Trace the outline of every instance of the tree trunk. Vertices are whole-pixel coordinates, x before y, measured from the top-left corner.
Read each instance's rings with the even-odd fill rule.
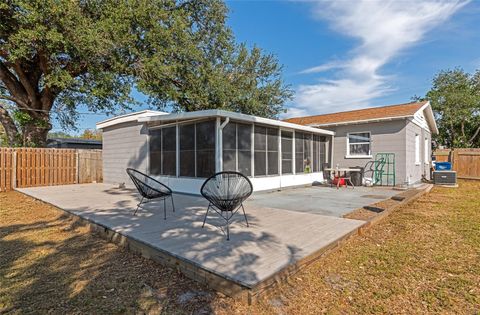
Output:
[[[46,147],[47,142],[47,138],[48,132],[53,128],[49,120],[49,113],[43,113],[43,112],[39,114],[32,115],[32,120],[24,124],[22,129],[23,139],[23,145],[25,146],[42,147]]]
[[[8,145],[12,147],[20,144],[21,136],[12,118],[5,108],[3,108],[0,103],[0,123],[3,127],[5,131],[7,137]]]

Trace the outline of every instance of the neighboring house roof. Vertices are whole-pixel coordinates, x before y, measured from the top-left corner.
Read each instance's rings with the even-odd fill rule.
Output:
[[[74,138],[48,138],[47,141],[48,142],[70,143],[77,144],[97,144],[101,145],[103,141],[99,140],[92,139]]]
[[[165,115],[169,113],[159,111],[147,110],[141,110],[143,111],[134,112],[126,114],[113,117],[102,121],[97,123],[96,126],[97,129],[101,129],[122,123],[135,121],[135,122],[141,117],[146,117],[160,115]]]
[[[423,112],[430,129],[434,133],[438,133],[438,131],[432,110],[429,101],[424,101],[422,102],[418,102],[369,108],[364,109],[341,112],[319,115],[300,117],[285,119],[284,121],[298,124],[318,127],[327,126],[343,125],[379,121],[400,119],[409,118],[414,118],[419,112]]]
[[[173,122],[181,120],[189,120],[194,121],[200,119],[218,117],[240,121],[268,125],[296,130],[300,130],[320,134],[332,135],[336,134],[332,131],[295,124],[279,120],[260,117],[234,112],[215,109],[205,110],[189,112],[185,112],[157,115],[143,116],[138,118],[138,122]]]

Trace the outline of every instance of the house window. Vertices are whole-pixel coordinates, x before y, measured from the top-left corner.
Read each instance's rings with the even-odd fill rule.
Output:
[[[420,164],[420,139],[418,134],[415,134],[415,164]]]
[[[251,132],[252,126],[250,125],[233,123],[229,123],[224,127],[222,136],[223,142],[222,149],[223,147],[223,171],[237,171],[247,176],[251,176]]]
[[[361,132],[357,133],[351,133],[347,134],[347,156],[364,157],[371,156],[371,136],[370,132]]]
[[[149,143],[150,149],[150,174],[155,175],[176,175],[176,127],[170,127],[151,131],[150,132],[150,139]]]
[[[430,156],[430,152],[429,154],[430,148],[430,143],[428,139],[429,138],[425,138],[424,145],[424,162],[425,164],[429,164]]]
[[[282,157],[281,155],[282,161],[282,174],[292,174],[293,172],[292,168],[293,166],[293,133],[288,131],[281,131],[281,147],[282,153],[281,151]]]

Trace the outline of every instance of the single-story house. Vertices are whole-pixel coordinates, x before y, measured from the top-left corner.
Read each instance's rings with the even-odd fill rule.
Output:
[[[377,153],[394,153],[395,159],[395,185],[413,184],[421,181],[422,177],[430,179],[431,155],[431,135],[438,133],[438,131],[431,105],[428,101],[418,102],[357,110],[320,115],[285,119],[286,122],[328,130],[335,132],[332,154],[332,165],[339,165],[343,167],[366,166],[375,159]]]
[[[100,140],[91,139],[73,138],[48,138],[47,141],[47,148],[59,148],[80,149],[102,149],[102,141]]]
[[[131,185],[125,169],[131,167],[155,177],[175,191],[194,194],[198,194],[205,179],[217,172],[224,170],[238,171],[250,177],[255,191],[277,189],[284,187],[310,184],[323,181],[322,167],[332,160],[333,131],[273,119],[269,119],[221,110],[206,110],[193,112],[169,113],[147,110],[112,118],[98,123],[97,128],[102,130],[103,142],[103,174],[104,182]]]

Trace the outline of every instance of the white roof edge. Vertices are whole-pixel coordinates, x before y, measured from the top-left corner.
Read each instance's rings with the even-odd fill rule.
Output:
[[[154,115],[141,117],[137,118],[139,122],[147,122],[171,120],[180,120],[196,118],[211,117],[223,117],[237,120],[270,125],[292,129],[306,131],[314,133],[330,135],[334,135],[335,132],[318,128],[291,123],[278,120],[260,117],[244,114],[222,110],[213,109],[209,110],[175,113],[164,115]]]
[[[156,115],[164,115],[169,114],[164,112],[151,110],[143,110],[141,111],[133,112],[126,114],[113,117],[96,123],[96,127],[97,129],[101,129],[118,124],[133,121],[138,121],[139,116],[140,117],[146,117]]]
[[[426,115],[425,115],[431,129],[432,133],[436,134],[440,133],[439,132],[434,115],[433,110],[431,106],[430,101],[427,101],[417,112],[426,110]]]
[[[374,122],[387,121],[404,119],[413,117],[415,115],[406,115],[402,116],[394,116],[390,117],[374,118],[362,120],[347,121],[343,122],[334,123],[314,124],[309,124],[308,126],[316,127],[329,126],[335,126],[353,124],[358,124],[370,122]]]

